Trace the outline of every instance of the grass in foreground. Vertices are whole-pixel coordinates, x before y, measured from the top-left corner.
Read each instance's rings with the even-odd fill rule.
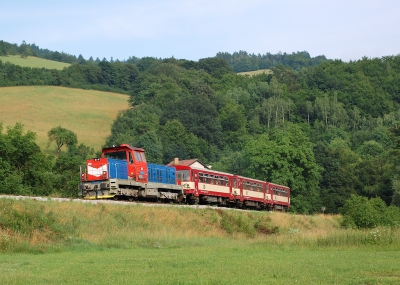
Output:
[[[333,248],[309,249],[278,247],[267,243],[259,244],[234,240],[210,240],[204,239],[197,244],[176,248],[154,243],[143,248],[87,250],[35,255],[31,254],[6,254],[0,255],[1,272],[0,277],[0,284],[398,284],[400,280],[400,251],[377,248],[362,249],[358,248],[337,249]]]
[[[0,60],[4,63],[7,62],[24,67],[39,68],[54,69],[61,70],[66,67],[68,67],[72,64],[62,62],[54,61],[36,57],[30,56],[26,57],[28,58],[23,58],[19,55],[11,55],[7,56],[0,56]]]
[[[362,231],[340,229],[340,216],[319,215],[308,216],[277,213],[172,207],[129,204],[97,204],[49,201],[45,202],[25,200],[19,201],[2,198],[0,205],[0,284],[294,284],[397,284],[400,280],[400,228],[380,228]]]
[[[99,151],[107,136],[109,136],[111,131],[111,126],[119,111],[127,110],[128,106],[128,95],[106,92],[59,87],[47,86],[29,86],[27,87],[4,87],[0,88],[0,122],[3,122],[4,129],[8,126],[14,126],[16,122],[21,122],[24,126],[25,131],[29,130],[37,133],[37,139],[36,141],[42,150],[46,151],[48,141],[47,132],[54,127],[61,126],[74,132],[77,134],[79,143],[83,143]],[[55,150],[55,145],[51,145],[51,150]]]

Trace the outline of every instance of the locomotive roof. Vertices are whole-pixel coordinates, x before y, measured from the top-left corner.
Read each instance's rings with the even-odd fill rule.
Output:
[[[115,145],[111,147],[103,148],[103,153],[104,151],[113,150],[124,149],[129,148],[127,149],[134,150],[143,152],[146,151],[142,148],[140,148],[134,147],[128,144],[121,144],[119,145]]]

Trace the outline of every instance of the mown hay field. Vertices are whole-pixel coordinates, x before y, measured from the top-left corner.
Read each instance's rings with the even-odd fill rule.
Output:
[[[23,58],[19,55],[10,55],[6,56],[0,56],[0,60],[4,63],[8,62],[12,64],[18,65],[24,67],[39,68],[54,69],[61,70],[66,67],[68,67],[72,64],[62,62],[54,61],[36,57],[30,56]]]
[[[264,73],[268,74],[272,74],[272,71],[269,69],[262,69],[260,70],[251,71],[245,72],[240,72],[237,74],[242,75],[246,75],[251,76]]]
[[[109,136],[111,131],[111,126],[120,111],[128,109],[128,96],[126,95],[108,92],[49,86],[29,86],[25,87],[0,87],[0,121],[3,125],[3,133],[7,126],[14,126],[17,122],[21,122],[24,126],[25,131],[31,130],[37,134],[37,139],[36,141],[43,151],[51,151],[55,149],[54,143],[50,146],[51,150],[47,148],[48,139],[47,135],[48,131],[55,127],[60,126],[76,133],[78,138],[78,143],[83,143],[99,151],[104,143],[107,136]]]

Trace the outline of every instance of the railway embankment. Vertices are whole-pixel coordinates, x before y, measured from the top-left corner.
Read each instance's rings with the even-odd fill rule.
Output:
[[[67,250],[71,248],[122,248],[151,247],[158,245],[165,247],[183,247],[206,243],[212,240],[233,241],[241,243],[258,243],[274,246],[318,247],[325,246],[358,246],[383,243],[388,244],[399,245],[399,228],[386,228],[370,230],[353,230],[341,228],[341,215],[297,215],[289,213],[258,211],[235,211],[214,207],[187,206],[133,203],[114,201],[88,201],[76,199],[12,196],[0,196],[0,252],[46,252]]]

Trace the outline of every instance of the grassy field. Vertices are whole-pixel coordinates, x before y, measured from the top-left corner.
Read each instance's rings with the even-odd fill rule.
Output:
[[[279,248],[265,244],[247,244],[235,241],[209,241],[209,244],[176,248],[150,248],[114,249],[73,251],[40,255],[26,254],[0,254],[1,271],[0,280],[1,284],[400,284],[400,272],[399,251],[354,248],[344,249],[317,249]]]
[[[20,55],[11,55],[7,56],[0,56],[0,60],[4,63],[7,62],[24,67],[39,68],[54,69],[61,70],[66,67],[70,66],[70,64],[68,63],[59,62],[30,56],[26,57],[28,58],[23,58],[22,59]]]
[[[0,284],[7,284],[398,284],[400,280],[400,228],[381,228],[366,230],[349,230],[340,228],[341,216],[322,215],[307,216],[273,212],[237,211],[208,208],[204,209],[185,208],[173,206],[155,206],[131,204],[97,204],[70,202],[16,200],[0,198]]]
[[[97,150],[101,150],[101,146],[105,143],[105,139],[110,133],[111,126],[119,111],[128,109],[128,96],[126,95],[99,91],[47,86],[36,86],[32,87],[4,87],[0,88],[0,120],[3,124],[4,129],[8,126],[14,126],[16,122],[20,122],[24,124],[24,131],[30,130],[37,134],[37,144],[46,152],[48,142],[47,133],[50,129],[57,126],[61,126],[74,132],[77,134],[79,143],[83,143]],[[55,149],[55,145],[51,145],[51,150]]]
[[[273,72],[269,69],[263,69],[261,70],[252,71],[244,72],[240,72],[237,74],[244,75],[250,75],[248,76],[256,75],[262,73],[270,74]]]

